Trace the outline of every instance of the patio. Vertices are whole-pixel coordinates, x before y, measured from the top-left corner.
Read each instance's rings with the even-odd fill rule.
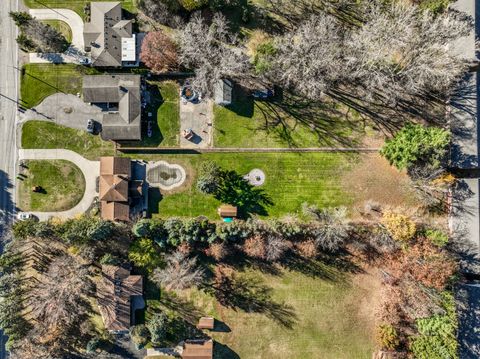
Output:
[[[180,148],[207,148],[213,146],[213,104],[211,100],[203,100],[197,103],[189,102],[183,99],[180,99],[180,131],[191,129],[195,135],[190,139],[183,138],[182,132],[180,134]]]

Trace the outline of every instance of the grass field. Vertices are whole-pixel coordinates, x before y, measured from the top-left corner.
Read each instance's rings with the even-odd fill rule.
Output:
[[[162,155],[160,159],[184,166],[187,172],[187,183],[183,189],[173,194],[161,193],[152,189],[149,198],[151,213],[164,217],[173,216],[196,216],[203,215],[213,218],[218,218],[216,212],[219,202],[212,196],[202,194],[197,191],[195,184],[197,170],[203,161],[211,160],[228,170],[234,170],[243,175],[255,168],[262,169],[266,175],[266,180],[262,188],[274,204],[265,208],[269,216],[280,216],[299,211],[303,202],[307,202],[324,207],[343,205],[348,205],[353,201],[351,197],[345,194],[339,179],[350,167],[356,156],[336,153],[306,153],[302,154],[284,153],[231,153],[227,154],[173,155]]]
[[[327,105],[318,104],[314,105],[301,103],[302,99],[296,99],[288,98],[283,100],[261,101],[255,101],[238,90],[232,105],[224,107],[220,106],[214,106],[214,146],[219,147],[243,147],[247,148],[256,147],[265,148],[290,147],[297,148],[331,146],[343,147],[355,145],[360,136],[364,134],[359,122],[353,120],[351,116],[347,116],[333,104]]]
[[[19,206],[24,211],[59,211],[69,209],[73,207],[80,201],[83,196],[85,188],[85,179],[80,169],[70,162],[61,160],[50,161],[36,160],[34,161],[26,161],[27,169],[22,173],[26,176],[20,176],[25,179],[19,181]],[[40,193],[32,192],[32,186],[40,186],[44,190]]]
[[[352,275],[325,263],[318,261],[311,265],[314,272],[280,269],[278,275],[270,275],[254,269],[248,269],[244,272],[239,272],[243,283],[238,294],[247,298],[253,302],[259,302],[264,310],[248,312],[240,308],[235,310],[220,305],[212,295],[196,290],[180,293],[176,296],[162,292],[159,299],[147,300],[147,316],[159,309],[184,318],[207,314],[215,317],[217,321],[217,328],[223,327],[223,332],[218,331],[208,332],[216,340],[214,356],[219,359],[246,358],[253,359],[273,358],[280,359],[300,358],[305,359],[370,359],[375,346],[373,335],[374,329],[374,312],[369,309],[377,294],[378,281],[374,275],[366,274]]]
[[[80,15],[84,20],[86,16],[84,10],[85,5],[91,1],[89,0],[24,0],[25,5],[30,8],[61,8],[70,9],[74,11]],[[122,4],[122,8],[132,13],[136,13],[135,0],[103,0],[106,1],[120,1]]]
[[[62,148],[74,151],[88,159],[96,159],[101,156],[113,155],[114,151],[112,142],[103,141],[100,137],[89,134],[82,130],[77,130],[54,124],[54,123],[42,121],[29,121],[23,124],[22,131],[22,148],[29,149],[39,148],[48,149]]]
[[[42,23],[49,25],[59,31],[66,39],[70,44],[72,41],[72,31],[70,27],[66,22],[59,20],[42,20]]]
[[[67,64],[25,64],[22,70],[21,79],[21,98],[22,106],[28,108],[36,106],[45,98],[55,93],[60,92],[71,94],[75,94],[81,92],[82,86],[82,79],[84,75],[89,75],[98,74],[97,70],[79,65]]]

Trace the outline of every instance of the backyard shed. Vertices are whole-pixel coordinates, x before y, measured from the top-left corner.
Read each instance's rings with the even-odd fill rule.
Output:
[[[181,354],[182,359],[213,359],[213,340],[211,339],[206,340],[200,339],[202,340],[186,340],[183,344],[183,350]]]
[[[212,317],[201,317],[197,326],[198,329],[214,329],[214,325],[215,319]]]
[[[226,106],[230,105],[232,102],[232,98],[233,86],[232,82],[226,79],[223,79],[218,81],[215,85],[214,90],[215,94],[215,103],[219,105]]]
[[[228,205],[221,205],[218,209],[218,214],[222,217],[237,217],[237,215],[238,211],[236,206]]]

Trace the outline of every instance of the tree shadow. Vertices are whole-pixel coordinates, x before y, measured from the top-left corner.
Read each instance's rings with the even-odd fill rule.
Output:
[[[154,214],[158,214],[159,212],[159,203],[162,201],[163,197],[159,188],[155,187],[149,187],[148,190],[148,211],[149,215]]]
[[[181,318],[185,321],[194,326],[198,323],[198,320],[204,313],[191,302],[187,300],[177,296],[173,293],[165,291],[162,291],[159,301],[161,305],[170,310],[176,313]]]
[[[233,100],[231,104],[224,107],[240,116],[248,118],[252,118],[254,114],[254,100],[252,96],[250,96],[247,90],[237,84],[234,83],[233,94]]]
[[[268,214],[267,207],[272,206],[273,202],[268,194],[262,189],[252,185],[239,174],[232,170],[230,171],[222,171],[221,178],[221,184],[214,194],[215,198],[224,203],[236,206],[238,210],[238,218],[247,218],[254,214],[266,216]]]
[[[224,277],[220,284],[216,284],[211,287],[212,293],[220,303],[224,306],[235,310],[240,309],[248,313],[260,313],[264,314],[269,318],[286,328],[291,329],[297,321],[297,317],[294,311],[293,307],[274,301],[272,297],[272,289],[264,285],[262,281],[256,278],[243,276],[231,275],[233,276]]]
[[[228,346],[224,344],[218,343],[220,342],[215,342],[213,352],[213,357],[219,359],[240,359],[240,356],[235,352]]]

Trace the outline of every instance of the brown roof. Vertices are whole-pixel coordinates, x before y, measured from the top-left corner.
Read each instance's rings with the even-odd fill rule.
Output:
[[[131,305],[130,307],[131,296],[140,296],[143,292],[143,285],[142,276],[138,275],[130,275],[129,271],[120,267],[109,265],[102,265],[102,278],[100,282],[97,286],[97,297],[99,309],[103,319],[106,329],[110,331],[128,331],[131,323]]]
[[[218,214],[222,217],[236,217],[237,215],[237,207],[230,205],[221,205],[218,209]]]
[[[100,175],[114,175],[116,174],[121,175],[125,175],[129,177],[131,176],[131,161],[129,158],[119,157],[100,157]]]
[[[215,321],[213,317],[201,317],[197,326],[197,328],[202,329],[214,329],[214,321]]]
[[[122,221],[126,222],[130,221],[130,215],[129,217],[130,209],[128,203],[116,202],[111,202],[101,201],[101,215],[102,219],[106,220],[115,221]]]
[[[131,174],[131,168],[130,159],[117,157],[100,157],[99,197],[101,201],[101,215],[103,219],[115,221],[116,220],[125,221],[129,221],[129,178]]]
[[[213,359],[213,342],[210,338],[209,340],[186,340],[183,345],[183,351],[181,355],[182,359]]]

